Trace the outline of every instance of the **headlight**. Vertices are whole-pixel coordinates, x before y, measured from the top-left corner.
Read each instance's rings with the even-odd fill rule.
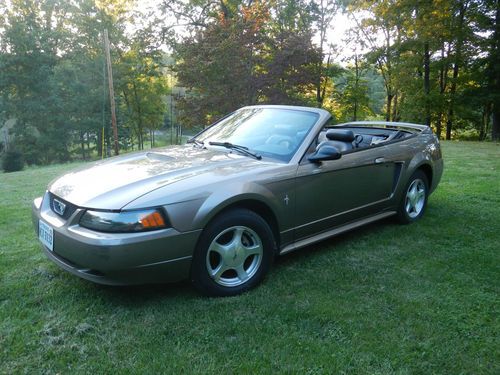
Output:
[[[165,228],[167,227],[165,218],[161,210],[157,209],[146,209],[148,210],[115,212],[93,211],[86,211],[80,221],[80,226],[90,229],[102,232],[117,232],[121,233],[126,232],[136,232],[154,230]]]

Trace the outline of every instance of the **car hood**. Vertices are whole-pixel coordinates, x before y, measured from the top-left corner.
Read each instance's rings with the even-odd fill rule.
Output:
[[[96,209],[119,210],[130,202],[147,193],[178,181],[223,169],[222,175],[235,174],[242,170],[268,163],[237,154],[199,148],[191,145],[184,145],[130,154],[105,160],[68,173],[53,181],[49,186],[49,191],[55,195],[77,206]]]

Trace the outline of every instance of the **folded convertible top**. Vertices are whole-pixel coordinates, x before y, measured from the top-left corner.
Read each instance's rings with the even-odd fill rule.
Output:
[[[339,127],[346,126],[350,126],[373,127],[396,128],[403,128],[417,130],[421,132],[429,131],[431,127],[424,125],[411,123],[401,122],[374,121],[354,121],[356,122],[351,122],[334,125]]]

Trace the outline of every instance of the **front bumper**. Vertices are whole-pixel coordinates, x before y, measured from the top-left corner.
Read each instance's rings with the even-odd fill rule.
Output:
[[[180,233],[173,228],[149,232],[127,233],[102,233],[83,228],[78,223],[85,210],[78,209],[66,220],[59,216],[51,210],[49,197],[47,192],[42,200],[39,198],[34,201],[32,207],[32,221],[38,235],[38,224],[40,219],[54,228],[53,251],[42,245],[44,251],[48,258],[65,270],[77,276],[100,284],[117,285],[126,285],[152,283],[173,282],[187,278],[189,274],[193,252],[201,230]]]

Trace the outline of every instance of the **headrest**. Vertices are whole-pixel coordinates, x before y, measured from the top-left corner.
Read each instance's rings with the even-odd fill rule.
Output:
[[[326,135],[327,139],[331,140],[335,140],[345,142],[353,142],[355,138],[354,134],[351,130],[339,129],[329,129],[326,133]]]

